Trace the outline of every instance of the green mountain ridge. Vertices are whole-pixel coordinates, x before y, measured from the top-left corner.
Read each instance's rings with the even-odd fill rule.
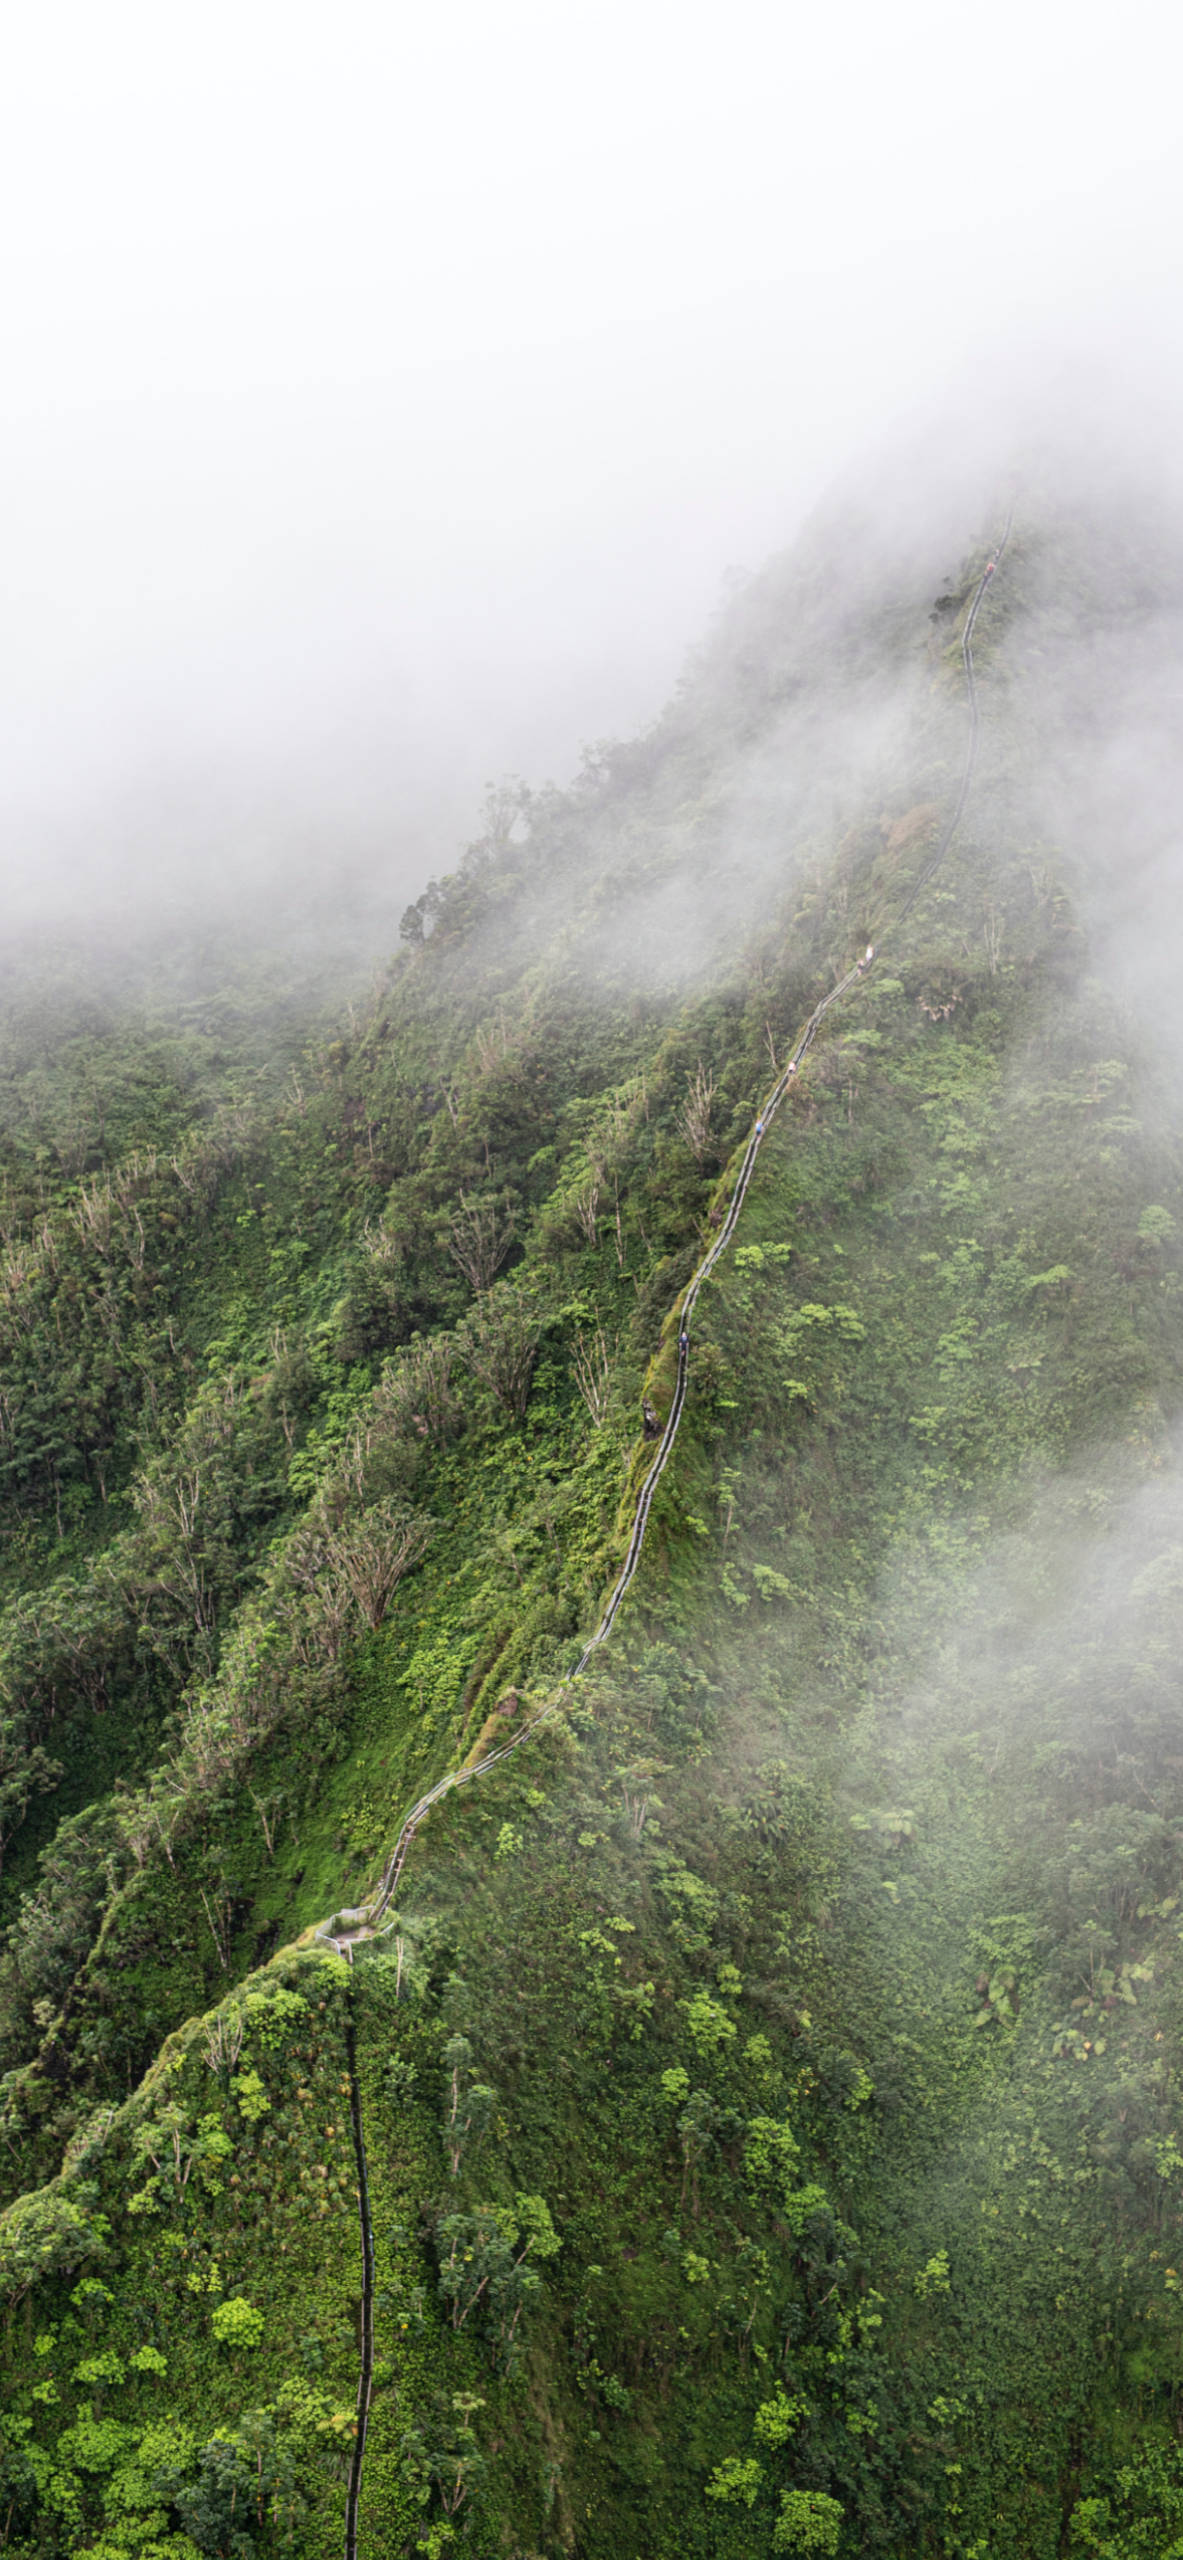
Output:
[[[298,1007],[160,1018],[14,1013],[1,1086],[0,1499],[7,1535],[0,1642],[6,2360],[0,2546],[49,2554],[340,2552],[357,2493],[357,2551],[612,2555],[1165,2553],[1183,2533],[1178,2082],[1179,1164],[1169,1057],[1106,970],[1107,877],[1048,830],[1049,781],[1102,743],[1108,671],[1156,647],[1176,608],[1179,561],[1153,528],[1023,505],[974,637],[984,732],[972,803],[945,863],[895,930],[957,789],[966,736],[959,630],[986,551],[975,541],[952,577],[827,529],[736,595],[663,720],[635,746],[597,749],[572,792],[495,792],[484,837],[403,918],[403,954],[369,1005],[309,1039]],[[665,1417],[677,1362],[673,1310],[719,1219],[755,1109],[813,1006],[871,940],[881,956],[827,1023],[763,1145],[734,1245],[698,1301],[683,1426],[613,1638],[521,1750],[435,1807],[413,1843],[387,1932],[347,1966],[315,1932],[371,1891],[407,1808],[437,1778],[556,1699],[619,1566],[645,1467],[640,1397]],[[357,2181],[365,2159],[375,2268],[364,2286]]]

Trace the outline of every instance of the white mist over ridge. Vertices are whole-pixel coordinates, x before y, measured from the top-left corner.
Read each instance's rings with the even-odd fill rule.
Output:
[[[588,980],[670,991],[732,970],[751,933],[792,937],[795,909],[838,865],[849,890],[845,942],[829,955],[837,976],[862,940],[890,938],[931,814],[951,801],[962,769],[968,712],[957,635],[967,584],[1010,525],[1006,554],[975,638],[982,723],[978,779],[941,883],[965,932],[984,930],[994,863],[1026,856],[1056,866],[1095,967],[1121,993],[1146,968],[1161,1000],[1145,1009],[1147,1047],[1168,1045],[1180,773],[1170,710],[1183,684],[1183,515],[1172,461],[1091,375],[1073,372],[1069,396],[1054,384],[981,418],[963,403],[846,477],[790,547],[757,576],[739,582],[687,666],[667,710],[637,740],[594,757],[574,794],[528,793],[518,825],[520,854],[492,839],[499,866],[496,899],[479,929],[523,951],[567,933],[566,963]],[[1079,433],[1080,390],[1088,390],[1089,432]]]
[[[190,29],[126,0],[102,18],[59,0],[13,39],[3,108],[8,399],[2,446],[12,505],[0,639],[5,717],[0,846],[8,918],[192,932],[211,907],[271,917],[374,899],[383,919],[471,835],[489,776],[567,777],[585,740],[636,732],[655,718],[733,560],[757,566],[795,533],[837,471],[877,521],[932,518],[939,469],[884,460],[881,438],[959,380],[957,446],[973,451],[972,421],[1038,406],[1049,344],[1090,350],[1098,372],[1125,379],[1132,347],[1175,343],[1168,252],[1177,193],[1171,84],[1152,80],[1153,20],[1116,56],[1108,29],[1054,10],[1043,25],[1005,4],[985,46],[925,0],[806,28],[756,0],[720,19],[708,5],[549,9],[517,0],[495,20],[457,0],[419,27],[359,0],[330,23],[305,10],[208,8]],[[1153,392],[1130,391],[1130,414],[1175,413],[1180,369],[1168,351]]]

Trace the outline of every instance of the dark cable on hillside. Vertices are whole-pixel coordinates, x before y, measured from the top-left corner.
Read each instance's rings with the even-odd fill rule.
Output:
[[[374,2249],[370,2209],[367,2159],[363,2127],[354,2024],[351,2015],[345,2031],[350,2088],[350,2105],[358,2181],[358,2203],[362,2253],[362,2289],[360,2323],[360,2366],[356,2410],[356,2425],[346,2503],[345,2560],[357,2560],[357,2526],[360,2491],[372,2391],[373,2369]]]

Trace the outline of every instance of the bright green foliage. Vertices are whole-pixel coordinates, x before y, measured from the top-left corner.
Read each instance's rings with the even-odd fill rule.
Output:
[[[109,2349],[86,2357],[74,2368],[73,2380],[86,2385],[118,2385],[126,2379],[124,2362],[113,2350]]]
[[[753,2416],[753,2431],[756,2441],[767,2448],[782,2446],[810,2414],[809,2404],[802,2395],[788,2395],[779,2390],[774,2398],[759,2405]]]
[[[780,2191],[782,2205],[787,2204],[800,2158],[799,2146],[788,2124],[768,2116],[754,2116],[747,2124],[744,2143],[744,2159],[748,2177],[755,2187],[769,2186]]]
[[[523,2194],[519,2190],[514,2199],[519,2229],[513,2236],[523,2240],[532,2259],[544,2261],[556,2257],[562,2246],[561,2238],[555,2230],[547,2201],[540,2195]]]
[[[749,2508],[754,2507],[764,2476],[762,2466],[753,2458],[729,2457],[712,2472],[705,2491],[707,2498],[722,2503],[737,2503]]]
[[[270,2101],[258,2072],[253,2067],[232,2076],[231,2085],[241,2115],[249,2125],[257,2122],[270,2110]]]
[[[39,2278],[71,2269],[94,2254],[102,2255],[107,2226],[105,2217],[93,2214],[77,2197],[57,2189],[20,2198],[0,2225],[0,2293],[19,2301]]]
[[[219,2344],[233,2348],[255,2348],[261,2340],[265,2324],[264,2315],[243,2296],[234,2296],[217,2305],[211,2316],[212,2333]]]
[[[790,2490],[781,2493],[780,2511],[773,2529],[772,2548],[777,2553],[812,2553],[833,2554],[839,2551],[843,2511],[841,2504],[826,2494],[812,2491]]]
[[[708,2059],[736,2037],[737,2031],[735,2023],[721,2004],[705,1991],[699,1991],[686,2005],[688,2032],[700,2059]]]

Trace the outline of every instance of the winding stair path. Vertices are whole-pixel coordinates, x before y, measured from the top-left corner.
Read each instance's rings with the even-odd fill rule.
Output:
[[[715,1239],[693,1273],[680,1302],[677,1374],[673,1399],[653,1462],[639,1491],[628,1548],[598,1624],[573,1669],[553,1697],[504,1744],[442,1777],[414,1803],[403,1821],[373,1899],[365,1905],[335,1913],[316,1933],[317,1941],[351,1958],[352,1946],[376,1937],[391,1908],[412,1842],[434,1805],[455,1789],[475,1781],[512,1754],[560,1710],[569,1691],[607,1639],[640,1563],[655,1494],[674,1448],[687,1395],[692,1318],[700,1293],[733,1239],[763,1141],[771,1120],[831,1010],[867,975],[883,945],[868,947],[812,1011],[790,1056],[761,1105],[748,1138],[726,1216]],[[374,2255],[364,2130],[352,2024],[347,2035],[352,2124],[357,2165],[362,2268],[361,2353],[356,2429],[346,2502],[345,2560],[358,2560],[358,2521],[363,2464],[372,2392]],[[945,859],[965,811],[977,765],[980,720],[971,643],[978,615],[1010,535],[1012,518],[1009,514],[1001,539],[974,586],[960,638],[969,719],[966,749],[957,797],[935,849],[913,883],[889,930],[896,933]]]

